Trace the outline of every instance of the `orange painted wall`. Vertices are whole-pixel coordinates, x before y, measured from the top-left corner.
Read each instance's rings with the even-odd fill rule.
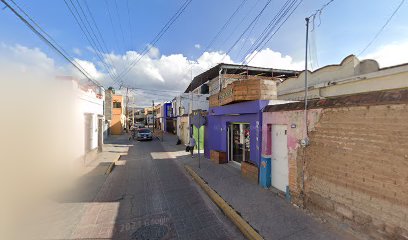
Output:
[[[114,104],[113,103],[112,113],[111,130],[111,134],[114,135],[118,135],[122,134],[123,128],[123,126],[121,122],[121,117],[123,113],[123,107],[124,109],[123,102],[123,96],[119,95],[113,95],[112,100]],[[121,108],[115,108],[115,102],[120,102],[121,104]]]

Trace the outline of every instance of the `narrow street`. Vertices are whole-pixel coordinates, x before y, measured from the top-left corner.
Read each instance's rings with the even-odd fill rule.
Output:
[[[83,213],[75,229],[71,235],[71,239],[99,238],[104,239],[244,239],[241,234],[186,174],[183,168],[165,153],[161,143],[157,139],[150,142],[144,142],[132,141],[127,155],[122,155],[114,169],[107,178],[93,202]],[[121,145],[129,145],[129,140],[122,138],[114,144]]]

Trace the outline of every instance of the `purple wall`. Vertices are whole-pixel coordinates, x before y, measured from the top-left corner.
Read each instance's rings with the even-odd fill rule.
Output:
[[[228,123],[238,122],[249,123],[250,125],[250,160],[254,163],[259,166],[262,144],[262,114],[261,110],[268,104],[268,101],[262,100],[252,101],[211,108],[209,110],[205,135],[205,156],[210,159],[210,150],[227,151],[227,127]]]
[[[167,132],[167,120],[170,116],[171,110],[170,112],[171,107],[171,103],[164,103],[163,108],[164,109],[163,113],[163,117],[162,122],[163,126],[162,130],[166,132]]]

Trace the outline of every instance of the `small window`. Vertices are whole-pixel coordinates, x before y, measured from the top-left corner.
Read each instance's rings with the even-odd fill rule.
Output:
[[[121,108],[121,102],[113,102],[113,108]]]

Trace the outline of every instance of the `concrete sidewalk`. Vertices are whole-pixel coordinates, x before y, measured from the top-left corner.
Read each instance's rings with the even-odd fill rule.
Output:
[[[120,136],[113,136],[104,144],[103,151],[98,153],[96,158],[85,165],[79,166],[76,168],[77,176],[74,186],[70,189],[65,191],[57,196],[53,201],[47,204],[46,209],[42,209],[44,217],[40,219],[42,223],[38,228],[38,239],[74,239],[74,236],[78,231],[82,224],[84,216],[99,204],[94,201],[104,184],[109,174],[106,174],[109,167],[114,161],[118,160],[121,155],[126,155],[129,148],[128,135],[122,135]]]
[[[295,207],[290,204],[270,190],[265,189],[241,176],[239,165],[232,163],[218,165],[207,159],[201,155],[201,168],[198,168],[198,157],[196,153],[194,158],[187,156],[181,156],[177,157],[178,163],[190,165],[196,173],[203,179],[250,224],[266,239],[355,239],[354,236],[339,227],[324,223],[316,219],[303,210]],[[175,135],[166,134],[162,143],[165,149],[170,152],[182,151],[185,145],[175,145],[177,139]]]

